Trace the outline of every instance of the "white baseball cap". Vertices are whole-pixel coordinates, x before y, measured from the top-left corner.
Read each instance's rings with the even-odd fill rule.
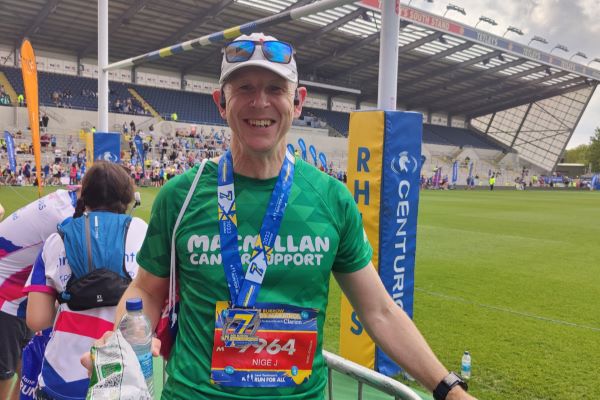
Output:
[[[262,67],[269,70],[294,83],[298,83],[298,76],[296,64],[294,57],[292,56],[291,61],[286,64],[272,62],[266,59],[261,49],[255,49],[255,50],[251,57],[247,61],[231,63],[227,61],[225,54],[223,56],[219,83],[223,85],[229,76],[235,71],[241,68],[252,66]],[[249,35],[241,35],[233,41],[247,40],[256,42],[271,41],[277,41],[276,37],[264,35],[263,33],[253,33]]]

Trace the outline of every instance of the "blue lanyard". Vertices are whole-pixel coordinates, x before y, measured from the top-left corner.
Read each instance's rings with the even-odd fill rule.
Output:
[[[228,151],[220,159],[218,169],[218,214],[220,234],[220,243],[223,266],[231,297],[232,306],[243,307],[253,307],[262,284],[273,249],[274,243],[279,231],[293,182],[295,158],[287,151],[285,158],[267,208],[257,240],[254,246],[246,273],[244,277],[241,259],[238,249],[238,236],[233,171],[232,153]]]

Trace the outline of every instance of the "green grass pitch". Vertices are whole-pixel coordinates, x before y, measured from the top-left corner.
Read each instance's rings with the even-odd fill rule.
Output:
[[[469,350],[473,356],[471,390],[477,398],[489,400],[526,399],[600,399],[600,245],[600,194],[587,192],[545,191],[456,191],[421,191],[418,233],[414,315],[416,323],[442,362],[450,369],[458,370],[462,351]],[[337,353],[339,330],[339,288],[332,280],[324,347]],[[0,187],[0,201],[9,213],[37,197],[35,188]],[[142,205],[135,215],[147,219],[157,189],[141,189]]]

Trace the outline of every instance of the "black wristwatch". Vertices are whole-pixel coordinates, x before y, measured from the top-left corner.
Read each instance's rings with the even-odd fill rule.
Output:
[[[448,394],[452,388],[458,385],[459,386],[466,391],[468,390],[468,386],[464,380],[454,372],[450,372],[437,386],[433,392],[433,396],[435,400],[445,400]]]

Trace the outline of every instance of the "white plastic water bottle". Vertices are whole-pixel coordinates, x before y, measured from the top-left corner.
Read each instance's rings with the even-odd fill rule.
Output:
[[[153,370],[152,347],[152,330],[150,321],[143,313],[143,304],[141,298],[133,298],[126,300],[126,312],[119,324],[119,329],[123,336],[132,347],[138,358],[144,378],[146,382],[149,393],[153,396]]]
[[[461,364],[461,375],[463,379],[470,379],[471,375],[471,356],[469,352],[470,351],[465,351],[462,357]]]

